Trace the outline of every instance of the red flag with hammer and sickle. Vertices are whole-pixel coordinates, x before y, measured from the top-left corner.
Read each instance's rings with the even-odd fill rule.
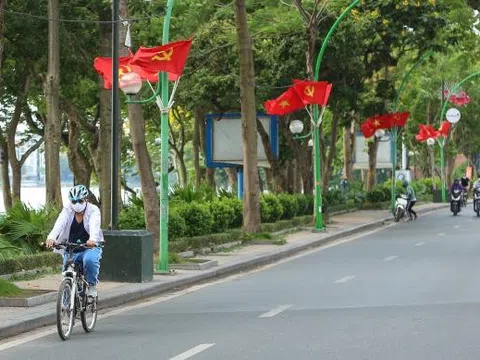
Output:
[[[327,105],[330,94],[331,93],[332,85],[325,81],[308,81],[294,80],[294,89],[298,94],[302,101],[304,105],[317,104],[323,107]]]
[[[269,100],[265,102],[264,107],[267,114],[272,115],[284,115],[295,111],[303,108],[304,104],[293,87],[291,87],[281,95],[275,99]]]
[[[182,75],[183,69],[187,59],[192,42],[192,39],[188,40],[184,40],[170,43],[160,46],[150,48],[146,47],[140,47],[134,56],[130,64],[138,66],[147,71],[155,73],[162,72],[167,72],[178,76]]]

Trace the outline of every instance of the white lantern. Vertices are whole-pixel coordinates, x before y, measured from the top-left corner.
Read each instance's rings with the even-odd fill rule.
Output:
[[[134,72],[129,72],[121,77],[119,80],[119,86],[122,91],[127,95],[133,95],[137,94],[140,90],[142,86],[142,80],[139,74],[138,74]]]
[[[375,131],[375,136],[378,138],[383,138],[385,135],[385,130],[383,129],[379,129]]]
[[[313,139],[309,139],[308,144],[309,147],[313,147]]]
[[[435,144],[435,140],[432,138],[428,138],[426,142],[427,142],[427,145],[431,146]]]
[[[289,127],[290,131],[294,134],[298,134],[302,132],[304,127],[303,122],[299,120],[293,120],[289,125]]]

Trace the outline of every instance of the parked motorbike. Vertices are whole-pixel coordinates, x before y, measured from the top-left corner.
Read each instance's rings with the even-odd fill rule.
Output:
[[[480,218],[480,188],[475,188],[473,194],[473,204],[474,212],[476,212],[478,218],[479,216]]]
[[[451,210],[455,217],[461,210],[463,199],[463,193],[460,189],[456,189],[452,191],[451,196]]]
[[[408,203],[407,196],[403,194],[402,194],[396,199],[394,215],[395,222],[398,222],[406,215],[407,211],[407,205]]]

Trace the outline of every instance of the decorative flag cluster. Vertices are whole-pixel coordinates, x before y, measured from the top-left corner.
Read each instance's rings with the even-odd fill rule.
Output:
[[[284,115],[299,110],[308,105],[315,104],[325,107],[327,104],[333,86],[327,82],[323,81],[318,82],[314,81],[294,80],[294,85],[292,86],[277,98],[265,102],[264,107],[267,113],[271,115]]]
[[[119,62],[119,77],[131,72],[136,72],[144,80],[152,82],[158,81],[158,72],[167,72],[170,81],[175,81],[181,76],[191,47],[192,39],[174,42],[160,46],[150,48],[146,47],[140,47],[136,53],[124,57],[120,57]],[[98,74],[102,76],[104,81],[104,89],[112,89],[112,58],[104,57],[97,57],[94,61],[94,67]]]
[[[416,140],[421,142],[425,142],[429,139],[439,139],[437,138],[442,137],[446,138],[448,136],[450,129],[451,125],[448,121],[444,121],[438,130],[436,130],[430,125],[426,125],[420,124],[419,127],[419,131],[417,135],[416,136]]]
[[[369,138],[373,136],[377,130],[385,130],[390,129],[394,127],[404,127],[407,121],[410,114],[409,112],[400,112],[396,113],[389,113],[380,115],[376,115],[367,119],[361,126],[361,130],[365,138]]]
[[[460,107],[468,104],[472,101],[471,100],[470,96],[464,91],[460,89],[456,89],[456,93],[452,94],[450,89],[454,87],[454,85],[447,85],[443,91],[443,97],[446,98],[453,104]],[[441,95],[442,91],[440,91]]]

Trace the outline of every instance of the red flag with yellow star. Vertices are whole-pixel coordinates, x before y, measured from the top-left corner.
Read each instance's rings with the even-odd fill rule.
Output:
[[[158,73],[149,71],[136,65],[131,64],[131,60],[133,59],[132,53],[131,55],[119,58],[119,78],[126,74],[131,72],[135,72],[141,76],[142,80],[149,81],[154,83],[158,81]],[[108,57],[98,57],[94,59],[94,67],[98,74],[103,77],[105,89],[112,89],[112,58]],[[169,72],[168,77],[169,81],[175,81],[179,76]]]
[[[131,64],[139,66],[145,70],[153,73],[166,72],[174,74],[178,76],[182,75],[183,69],[187,59],[190,49],[192,43],[192,39],[188,40],[184,40],[170,43],[160,46],[150,48],[146,47],[140,47],[132,59]]]
[[[305,106],[298,94],[293,87],[291,87],[281,95],[275,99],[266,101],[264,105],[265,111],[270,115],[284,115],[301,109]]]
[[[439,133],[430,125],[426,125],[420,124],[419,127],[419,131],[417,135],[415,137],[417,141],[423,142],[429,139],[430,138],[436,139],[438,137]]]
[[[374,135],[377,130],[384,129],[391,129],[394,124],[394,118],[389,114],[385,114],[383,115],[376,115],[372,117],[367,119],[361,126],[361,130],[365,137],[368,138]]]
[[[438,134],[439,136],[448,137],[449,131],[450,131],[451,123],[447,121],[443,121],[441,124],[440,129],[439,127]]]
[[[305,105],[313,104],[317,104],[323,107],[327,105],[330,94],[332,89],[332,85],[325,81],[310,81],[294,80],[294,88]]]

